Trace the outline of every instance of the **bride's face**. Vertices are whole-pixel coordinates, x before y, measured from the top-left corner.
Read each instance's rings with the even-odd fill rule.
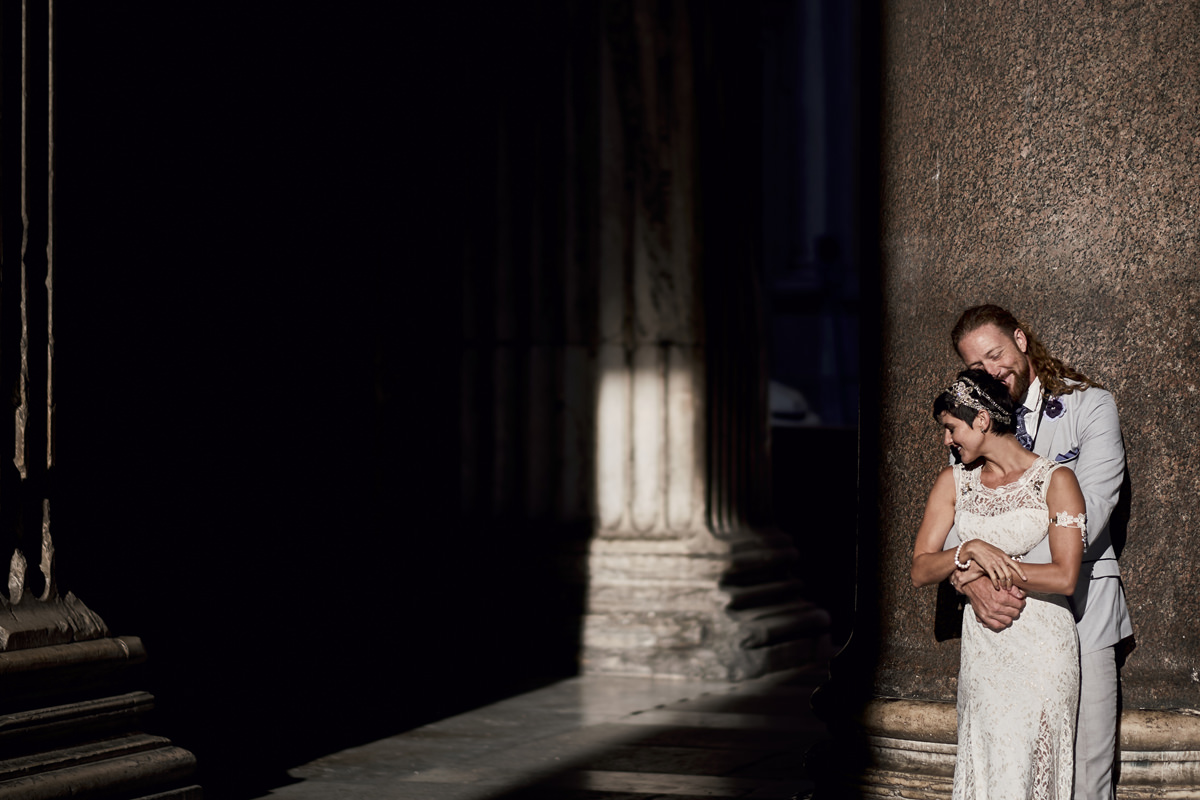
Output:
[[[943,428],[944,444],[959,454],[960,460],[965,464],[970,464],[980,456],[980,448],[984,439],[984,434],[982,430],[983,414],[977,414],[973,423],[969,424],[953,414],[943,411],[939,416],[939,421]]]

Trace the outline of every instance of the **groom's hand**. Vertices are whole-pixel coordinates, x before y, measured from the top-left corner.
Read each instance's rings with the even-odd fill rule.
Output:
[[[957,590],[967,597],[978,620],[992,630],[999,631],[1008,628],[1020,615],[1026,604],[1025,593],[1015,586],[1010,589],[995,589],[990,581],[972,579],[979,577],[968,574],[963,576],[953,575],[950,580]],[[971,572],[975,569],[973,564]]]

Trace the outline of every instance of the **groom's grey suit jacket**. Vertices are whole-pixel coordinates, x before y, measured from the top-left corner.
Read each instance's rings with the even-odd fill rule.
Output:
[[[1116,407],[1111,393],[1099,388],[1087,388],[1044,401],[1042,415],[1033,448],[1035,453],[1073,469],[1085,499],[1088,540],[1076,589],[1071,601],[1076,614],[1081,653],[1088,653],[1113,645],[1132,634],[1132,628],[1121,582],[1119,568],[1112,542],[1110,524],[1125,474],[1125,455]],[[1047,536],[1023,560],[1032,563],[1050,563],[1049,540]],[[946,548],[958,546],[957,531],[952,529],[947,540]],[[1057,509],[1048,509],[1052,516]]]

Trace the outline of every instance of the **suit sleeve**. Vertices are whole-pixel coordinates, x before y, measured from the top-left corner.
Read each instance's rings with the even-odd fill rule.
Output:
[[[1078,425],[1079,456],[1073,469],[1085,499],[1089,545],[1084,556],[1085,560],[1098,558],[1108,545],[1108,538],[1097,535],[1107,528],[1113,511],[1117,503],[1125,469],[1125,455],[1116,406],[1110,392],[1084,389],[1085,401],[1081,406],[1082,417]],[[1050,509],[1051,514],[1057,513],[1055,509]],[[1095,395],[1094,400],[1086,395]]]

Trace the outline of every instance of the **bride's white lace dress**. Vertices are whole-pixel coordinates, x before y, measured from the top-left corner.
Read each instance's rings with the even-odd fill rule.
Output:
[[[1078,642],[1074,618],[1065,597],[1031,593],[1024,611],[1010,628],[996,633],[979,622],[969,607],[964,612],[958,692],[958,742],[953,791],[954,800],[1069,800],[1073,794],[1073,748],[1079,689]],[[963,541],[978,537],[1014,556],[1024,555],[1048,534],[1050,516],[1045,498],[1051,474],[1058,466],[1042,457],[1015,482],[992,490],[980,483],[980,471],[955,466],[956,498],[955,523]]]

